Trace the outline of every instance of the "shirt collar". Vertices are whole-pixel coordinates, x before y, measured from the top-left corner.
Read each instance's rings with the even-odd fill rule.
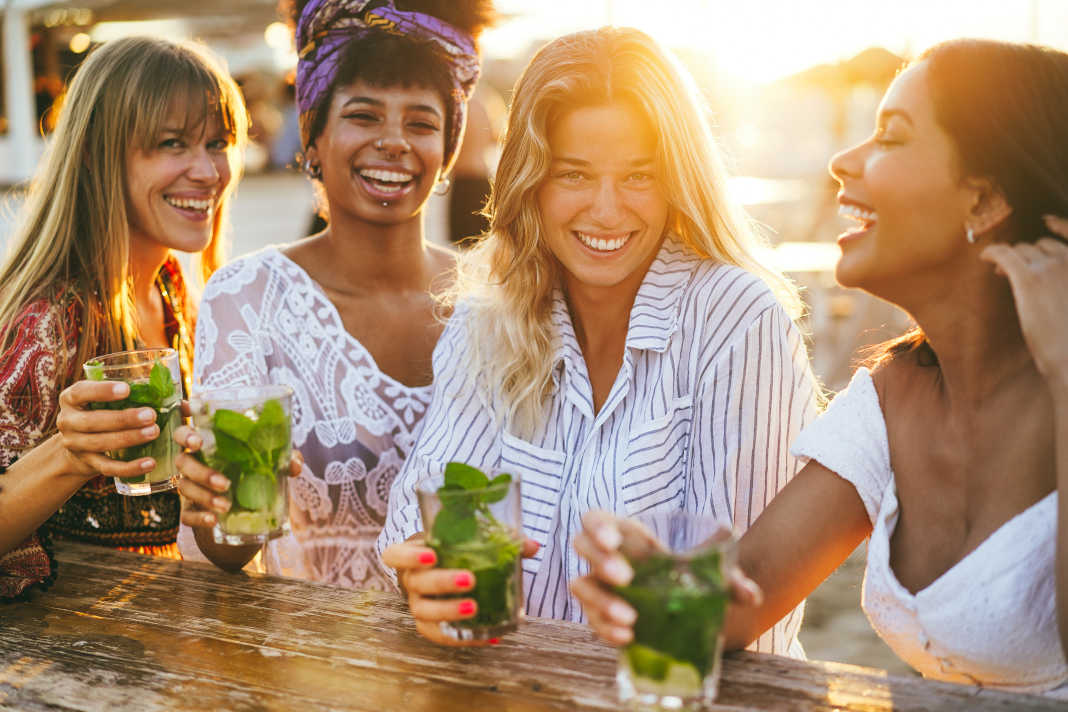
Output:
[[[663,242],[640,286],[630,313],[626,343],[627,349],[665,351],[672,336],[679,327],[682,298],[688,283],[701,258],[670,234]],[[551,314],[554,335],[553,378],[557,378],[557,365],[563,360],[570,368],[579,368],[584,371],[585,367],[567,304],[562,289],[556,288],[553,294]]]

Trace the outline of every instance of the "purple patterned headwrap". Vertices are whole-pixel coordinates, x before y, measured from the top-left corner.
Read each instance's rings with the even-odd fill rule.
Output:
[[[452,111],[449,133],[445,138],[445,168],[449,166],[456,152],[466,117],[466,101],[470,97],[480,73],[480,63],[473,38],[461,30],[431,15],[395,9],[393,0],[311,0],[303,10],[297,24],[296,41],[299,58],[296,79],[296,90],[303,147],[308,147],[315,110],[331,89],[337,76],[344,48],[350,42],[376,31],[381,31],[431,43],[446,63],[452,80]]]

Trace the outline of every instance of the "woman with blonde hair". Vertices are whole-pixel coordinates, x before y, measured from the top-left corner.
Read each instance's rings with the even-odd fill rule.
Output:
[[[79,69],[66,96],[48,152],[29,190],[10,253],[0,270],[0,464],[0,597],[17,595],[56,575],[48,544],[52,536],[175,556],[180,500],[174,491],[133,498],[118,496],[110,478],[139,475],[155,467],[151,459],[122,463],[104,456],[106,452],[151,440],[159,433],[151,409],[88,410],[88,403],[123,399],[129,386],[79,380],[83,363],[92,356],[140,347],[173,347],[180,353],[183,380],[190,378],[194,311],[174,250],[198,254],[202,277],[207,277],[221,262],[227,200],[239,170],[239,150],[246,137],[247,119],[241,94],[225,70],[202,47],[151,38],[128,38],[110,42],[93,52]]]
[[[538,51],[516,84],[502,155],[489,205],[491,227],[487,238],[462,258],[457,288],[450,298],[457,307],[435,354],[435,395],[415,447],[390,494],[390,515],[379,545],[407,592],[418,630],[433,641],[455,643],[440,632],[438,622],[475,616],[473,600],[434,598],[471,589],[471,573],[433,569],[433,552],[422,543],[414,485],[453,460],[516,471],[522,479],[523,529],[538,545],[522,567],[528,614],[581,621],[583,612],[566,587],[585,570],[570,546],[584,511],[596,508],[631,514],[680,510],[709,514],[743,530],[799,468],[787,445],[815,413],[816,390],[801,335],[792,320],[799,312],[798,295],[787,279],[759,259],[759,243],[743,211],[727,199],[726,174],[691,78],[652,39],[634,28],[605,28],[559,38]],[[800,605],[756,644],[759,650],[801,655],[795,636],[801,617]]]

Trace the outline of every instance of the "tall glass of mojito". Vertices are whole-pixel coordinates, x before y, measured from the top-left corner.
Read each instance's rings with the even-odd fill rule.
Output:
[[[417,488],[427,545],[435,550],[440,568],[470,570],[475,576],[475,586],[470,592],[459,594],[455,598],[474,598],[478,610],[473,618],[439,624],[445,634],[460,640],[487,640],[515,630],[522,616],[522,598],[520,552],[522,547],[520,485],[518,477],[511,473],[495,472],[491,476],[472,466],[457,462],[449,462],[442,473],[421,482]]]
[[[617,678],[621,699],[632,707],[658,709],[696,709],[715,700],[717,694],[726,609],[729,601],[727,570],[734,564],[735,540],[731,530],[713,518],[678,511],[669,513],[640,515],[637,520],[649,537],[626,536],[621,550],[635,571],[631,584],[615,589],[637,612],[633,641],[621,650]]]
[[[147,349],[115,353],[90,359],[82,367],[87,379],[97,381],[121,381],[130,384],[130,394],[120,401],[98,402],[89,405],[93,409],[123,410],[129,408],[150,407],[155,411],[159,434],[153,441],[107,453],[112,459],[130,462],[147,457],[154,458],[156,465],[152,470],[136,477],[113,478],[118,494],[139,496],[172,489],[177,485],[178,473],[174,461],[181,448],[173,439],[173,433],[181,424],[181,405],[182,391],[178,355],[174,349]]]
[[[203,443],[198,455],[202,462],[229,478],[230,486],[225,494],[230,500],[231,506],[228,512],[219,516],[212,534],[216,543],[235,545],[262,543],[284,534],[289,529],[287,485],[291,452],[291,414],[292,388],[284,385],[261,385],[205,390],[195,393],[190,400],[193,424]]]

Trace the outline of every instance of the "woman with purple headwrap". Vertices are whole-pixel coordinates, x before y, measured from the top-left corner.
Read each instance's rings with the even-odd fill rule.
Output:
[[[206,286],[196,341],[196,382],[203,387],[284,382],[295,389],[293,441],[306,458],[303,473],[291,481],[291,534],[269,545],[262,560],[265,570],[356,588],[383,589],[391,586],[373,547],[385,518],[390,485],[408,453],[431,396],[431,354],[443,327],[430,290],[446,286],[455,261],[451,252],[427,243],[422,213],[432,190],[443,192],[464,130],[466,105],[481,70],[475,38],[493,15],[489,0],[298,0],[292,9],[299,60],[296,85],[305,170],[315,184],[329,225],[323,232],[287,246],[270,247],[226,265]],[[226,568],[242,564],[256,553],[213,544],[210,533],[216,514],[211,470],[187,460],[183,468],[188,506],[183,514],[182,552],[203,554]]]

